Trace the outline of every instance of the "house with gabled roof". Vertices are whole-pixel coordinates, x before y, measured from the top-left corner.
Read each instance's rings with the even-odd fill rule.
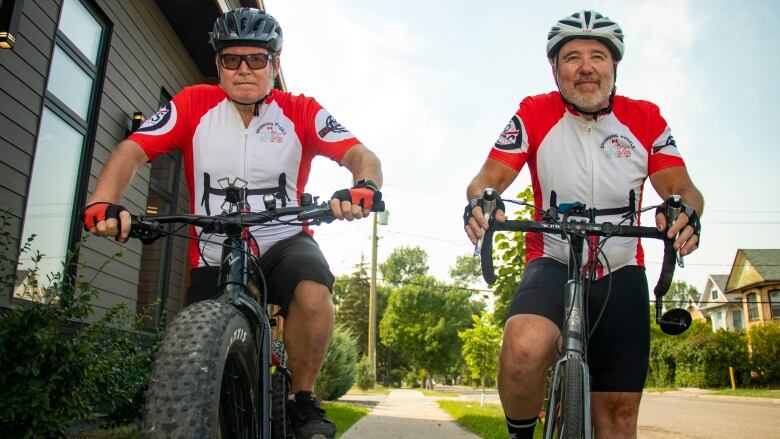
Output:
[[[726,282],[725,291],[726,295],[734,295],[742,298],[742,313],[745,329],[749,331],[752,326],[775,320],[780,321],[780,249],[739,249]]]
[[[706,284],[700,296],[696,307],[701,314],[712,322],[712,329],[715,331],[722,329],[730,331],[744,331],[745,327],[743,313],[742,296],[738,293],[724,293],[729,276],[728,274],[722,275],[713,275],[708,276]]]

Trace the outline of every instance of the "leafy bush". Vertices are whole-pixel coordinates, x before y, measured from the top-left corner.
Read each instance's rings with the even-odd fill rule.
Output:
[[[693,335],[685,340],[684,345],[679,347],[676,351],[676,362],[675,385],[679,387],[685,386],[706,387],[725,387],[730,385],[729,367],[733,367],[738,381],[744,383],[748,379],[750,367],[746,340],[743,334],[720,330],[714,333],[708,331]]]
[[[356,383],[359,388],[364,392],[369,389],[373,388],[376,382],[375,375],[371,369],[371,365],[368,357],[364,356],[357,365],[356,376]]]
[[[751,355],[751,369],[755,373],[754,382],[761,385],[780,384],[780,325],[770,321],[769,323],[752,326],[749,332],[750,345],[752,350]]]
[[[314,391],[318,397],[324,400],[335,400],[346,394],[355,382],[355,373],[358,349],[355,335],[349,330],[341,326],[336,326],[330,346],[327,352],[323,366],[315,383]]]
[[[16,302],[8,312],[0,316],[0,428],[5,436],[19,438],[44,437],[64,437],[68,428],[78,422],[96,420],[100,413],[108,413],[106,421],[112,425],[134,419],[140,407],[142,387],[149,373],[150,353],[139,346],[131,329],[129,315],[124,305],[115,306],[96,322],[88,325],[81,323],[95,313],[91,302],[100,293],[81,277],[70,279],[62,274],[50,275],[46,286],[38,284],[38,263],[43,256],[37,252],[30,257],[33,267],[23,285],[25,300]],[[20,256],[29,254],[33,237],[29,238],[15,258],[7,255],[15,253],[8,229],[7,211],[0,219],[0,292],[6,294],[17,285],[16,273]],[[69,261],[67,268],[74,269]],[[76,260],[72,255],[67,261]]]

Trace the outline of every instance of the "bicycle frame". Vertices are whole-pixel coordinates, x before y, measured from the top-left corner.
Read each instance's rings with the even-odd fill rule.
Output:
[[[247,256],[250,252],[248,242],[239,235],[229,234],[223,243],[222,262],[220,267],[218,287],[229,303],[235,306],[243,313],[254,329],[254,338],[260,358],[259,366],[260,388],[255,385],[255,393],[261,396],[258,403],[261,438],[270,437],[270,375],[268,366],[271,362],[271,326],[269,317],[265,310],[267,305],[266,293],[259,288],[256,281],[262,275],[252,259]],[[263,395],[259,393],[263,388]]]
[[[569,279],[565,287],[564,302],[566,306],[565,314],[566,318],[564,327],[562,331],[562,353],[554,365],[551,377],[547,409],[548,417],[555,413],[556,406],[559,402],[555,389],[557,389],[562,377],[561,371],[566,367],[582,367],[582,377],[589,377],[589,368],[585,359],[585,351],[587,344],[587,332],[583,324],[585,317],[583,286],[581,276],[580,264],[584,238],[580,236],[572,236],[569,269]],[[582,391],[581,400],[583,405],[584,439],[590,439],[592,431],[590,413],[590,384],[586,379],[582,384]],[[554,433],[554,422],[545,422],[544,438],[552,438]]]

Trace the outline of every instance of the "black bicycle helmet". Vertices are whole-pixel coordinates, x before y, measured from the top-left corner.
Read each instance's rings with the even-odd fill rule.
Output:
[[[607,17],[595,11],[583,10],[574,13],[556,22],[548,33],[547,42],[547,53],[549,59],[553,59],[564,44],[570,40],[579,38],[586,39],[595,39],[605,44],[611,51],[615,61],[621,61],[625,49],[623,41],[624,35],[618,24]]]
[[[248,46],[265,48],[271,52],[277,53],[281,52],[283,40],[281,27],[277,21],[270,15],[258,9],[242,7],[225,13],[215,21],[210,37],[210,42],[216,53],[229,46]]]

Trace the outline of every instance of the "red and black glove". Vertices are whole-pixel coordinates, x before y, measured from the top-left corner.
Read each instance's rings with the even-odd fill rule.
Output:
[[[382,201],[382,194],[375,183],[370,180],[360,180],[351,189],[344,189],[337,191],[333,194],[332,199],[336,199],[340,201],[349,201],[354,205],[358,205],[362,208],[374,211],[380,211],[384,210],[384,204]]]
[[[120,223],[118,228],[121,228],[120,211],[128,211],[124,206],[105,202],[97,202],[86,206],[83,212],[82,217],[85,230],[88,231],[93,228],[96,227],[99,222],[112,218],[116,219]]]

